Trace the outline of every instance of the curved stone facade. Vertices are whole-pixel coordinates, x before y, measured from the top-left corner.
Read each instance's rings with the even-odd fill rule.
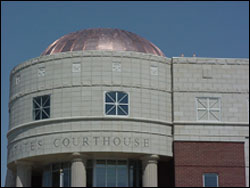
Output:
[[[213,185],[240,186],[248,185],[249,165],[249,60],[245,59],[178,57],[168,58],[139,52],[119,51],[78,51],[58,53],[32,59],[17,66],[12,70],[10,78],[10,87],[8,147],[8,165],[7,186],[55,186],[106,186],[110,185],[119,187],[155,187],[159,185],[163,187],[184,186],[202,186],[206,184],[206,178],[213,177]],[[182,172],[188,173],[192,170],[192,181],[184,176]],[[126,97],[125,103],[119,103],[119,95]],[[111,111],[108,105],[115,106],[115,116]],[[118,114],[119,104],[123,111],[124,115]],[[232,172],[237,168],[237,177]],[[103,169],[110,169],[109,174]],[[219,158],[213,157],[216,152]],[[111,180],[107,177],[116,177]],[[230,182],[234,178],[238,180]],[[231,148],[230,151],[224,147]]]
[[[171,84],[170,63],[169,59],[148,54],[133,52],[85,51],[87,52],[68,52],[47,56],[32,59],[14,68],[10,76],[11,84],[10,101],[9,105],[10,109],[10,129],[8,135],[8,162],[9,164],[16,160],[38,156],[52,154],[79,152],[119,152],[149,154],[154,154],[166,156],[172,156],[172,135],[171,114]],[[104,114],[104,91],[123,91],[128,93],[129,97],[129,115],[125,117],[111,117]],[[50,95],[50,118],[38,121],[34,121],[32,116],[33,98],[39,96]],[[72,64],[80,64],[80,71],[76,72],[72,69]],[[113,64],[119,64],[120,70],[118,71],[113,70]]]

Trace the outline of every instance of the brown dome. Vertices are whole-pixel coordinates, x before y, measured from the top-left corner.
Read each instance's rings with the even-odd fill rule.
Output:
[[[123,51],[133,51],[152,54],[165,57],[162,51],[156,46],[149,41],[133,33],[126,31],[118,29],[104,28],[98,28],[94,29],[88,29],[75,32],[65,35],[54,42],[40,55],[49,55],[62,52],[71,51],[99,50]]]

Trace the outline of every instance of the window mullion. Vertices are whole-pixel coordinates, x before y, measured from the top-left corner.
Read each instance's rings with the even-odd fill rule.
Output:
[[[210,115],[209,102],[209,98],[207,98],[207,106],[208,116],[208,120],[210,120]]]
[[[115,105],[109,109],[106,113],[107,114],[111,111],[112,111],[115,106]]]
[[[113,96],[112,101],[111,101],[106,102],[106,97],[108,97],[110,101],[111,100],[110,92],[106,92],[104,102],[105,106],[104,107],[105,113],[106,115],[110,115],[119,116],[126,115],[130,114],[128,112],[129,104],[128,99],[127,100],[127,102],[125,102],[121,103],[120,101],[125,99],[125,98],[129,98],[128,97],[128,94],[124,92],[122,93],[124,93],[120,100],[118,99],[120,92],[118,91],[113,91]],[[107,105],[112,105],[115,107],[113,108],[109,108],[111,109],[107,110]],[[119,106],[121,105],[126,106],[126,109],[123,109],[123,108]],[[112,114],[110,114],[108,113],[112,111],[113,110]],[[121,114],[118,113],[121,111]]]
[[[33,100],[40,108],[40,104],[35,100],[37,99],[33,99]]]
[[[107,176],[108,178],[107,171],[107,160],[105,160],[105,167],[106,171],[105,176],[106,174],[105,183],[106,188],[107,186],[107,178],[108,180]]]
[[[38,111],[40,112],[40,119],[42,119],[42,110]]]
[[[123,109],[120,105],[119,108],[120,109],[122,110],[124,114],[128,115],[129,114],[125,111]],[[124,106],[125,106],[125,105],[124,104]]]
[[[118,102],[122,101],[127,95],[128,94],[124,94],[124,95]]]
[[[45,100],[45,103],[50,103],[50,95],[44,95],[46,96],[41,96],[33,98],[33,120],[41,120],[41,119],[50,118],[50,104],[46,105],[45,107],[44,102]],[[45,117],[43,118],[43,112],[45,115]],[[44,101],[43,98],[45,97],[46,97]],[[38,113],[40,113],[39,115],[38,117]],[[36,107],[37,105],[37,109]]]
[[[44,115],[47,115],[48,118],[50,116],[48,114],[43,108],[42,112],[46,114]]]
[[[43,109],[42,111],[43,105],[43,101],[42,103],[43,99],[42,101],[43,97],[41,97],[41,101],[40,99],[41,103],[40,108],[40,119],[42,119],[42,113]]]
[[[114,102],[116,101],[111,97],[109,93],[107,93],[107,96]],[[105,98],[105,100],[106,100],[106,99]]]
[[[43,105],[44,107],[45,105],[49,99],[49,98],[48,96],[44,103],[42,103]]]
[[[116,187],[118,187],[118,180],[117,176],[118,178],[117,173],[118,161],[116,159],[116,166],[115,164],[116,174],[116,179],[115,177],[116,181],[115,179],[116,183]]]
[[[118,92],[116,92],[116,104],[115,102],[116,108],[116,115],[118,115]]]

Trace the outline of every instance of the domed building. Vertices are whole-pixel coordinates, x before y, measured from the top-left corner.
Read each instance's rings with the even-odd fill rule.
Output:
[[[186,57],[177,57],[167,58],[159,48],[149,41],[133,33],[118,29],[98,28],[78,31],[65,35],[54,42],[38,57],[27,61],[15,67],[12,71],[10,77],[10,85],[8,146],[8,171],[5,186],[30,187],[151,187],[163,186],[167,187],[222,186],[248,186],[249,175],[249,59],[241,59]]]

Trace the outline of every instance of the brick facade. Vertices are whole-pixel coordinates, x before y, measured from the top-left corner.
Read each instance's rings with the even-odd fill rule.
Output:
[[[245,186],[245,177],[244,154],[244,143],[220,142],[174,142],[174,149],[175,171],[175,187],[202,187],[203,185],[202,175],[205,173],[217,173],[219,176],[219,187],[241,187]]]

